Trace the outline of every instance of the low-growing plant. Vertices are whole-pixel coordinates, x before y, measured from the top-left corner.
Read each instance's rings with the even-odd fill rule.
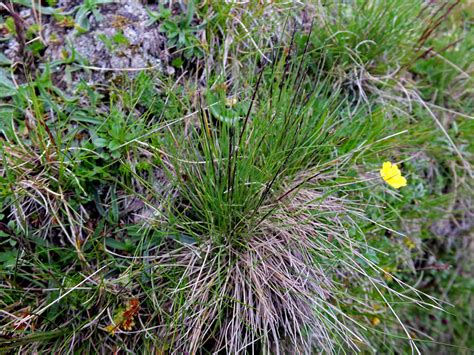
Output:
[[[169,8],[165,8],[165,7],[161,2],[158,6],[158,11],[152,11],[150,8],[146,7],[146,9],[147,13],[150,18],[148,22],[147,23],[148,27],[159,21],[167,20],[171,17],[172,13],[172,12]]]
[[[165,19],[160,26],[160,31],[164,33],[170,47],[175,47],[179,50],[182,50],[185,58],[189,59],[195,57],[199,57],[203,54],[201,46],[196,34],[200,32],[203,25],[193,25],[195,10],[195,5],[193,0],[188,2],[186,12],[177,17],[169,18]]]
[[[70,12],[75,13],[74,18],[75,22],[78,27],[77,27],[80,32],[87,32],[90,27],[89,17],[92,15],[95,17],[96,21],[101,22],[102,16],[98,8],[101,5],[112,3],[115,1],[113,0],[85,0]]]

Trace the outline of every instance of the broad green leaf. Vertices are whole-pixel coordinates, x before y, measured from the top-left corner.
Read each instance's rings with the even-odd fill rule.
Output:
[[[0,98],[9,97],[14,95],[18,92],[15,86],[11,80],[9,79],[7,71],[1,68],[0,69]]]
[[[0,52],[0,65],[11,65],[11,60],[7,58],[4,54]]]
[[[59,11],[58,10],[51,7],[46,7],[39,5],[36,2],[35,5],[35,9],[39,11],[41,13],[45,15],[50,15],[59,13]],[[13,0],[13,3],[19,4],[27,7],[31,8],[33,7],[32,2],[32,0]]]

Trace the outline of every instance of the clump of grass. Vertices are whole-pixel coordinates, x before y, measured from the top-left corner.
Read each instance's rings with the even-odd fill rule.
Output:
[[[447,17],[459,3],[446,1],[439,4],[429,4],[422,1],[413,1],[392,0],[388,1],[356,1],[352,3],[339,2],[315,6],[314,10],[319,29],[313,32],[311,39],[312,47],[309,53],[316,58],[324,58],[325,64],[324,69],[337,79],[344,83],[345,88],[357,99],[367,101],[369,96],[380,91],[389,91],[395,87],[406,91],[404,83],[398,80],[413,63],[439,48],[428,47],[429,40]],[[401,97],[405,94],[401,90]]]
[[[313,40],[315,47],[327,55],[328,67],[332,68],[336,65],[348,72],[353,68],[357,71],[357,67],[369,69],[381,73],[396,69],[395,65],[400,65],[407,57],[413,55],[414,46],[424,25],[422,21],[417,17],[423,5],[421,1],[416,1],[409,3],[396,0],[387,2],[377,1],[366,2],[358,1],[352,4],[346,3],[334,3],[327,6],[322,6],[317,9],[320,17],[321,30],[314,33]]]
[[[159,277],[158,281],[171,297],[166,311],[174,348],[195,351],[203,346],[211,351],[225,350],[235,352],[247,349],[279,352],[318,349],[330,352],[340,348],[359,348],[358,342],[370,347],[370,340],[356,329],[365,329],[348,311],[352,306],[340,300],[341,277],[380,294],[382,304],[391,309],[390,304],[380,290],[391,292],[382,279],[384,272],[360,250],[375,253],[359,233],[347,233],[348,224],[357,229],[361,213],[339,196],[336,182],[352,164],[377,150],[383,128],[380,113],[351,109],[349,102],[331,82],[311,80],[304,53],[290,51],[275,57],[272,66],[257,67],[254,88],[249,93],[241,92],[237,101],[244,109],[220,106],[219,114],[204,105],[186,131],[178,126],[164,143],[167,154],[163,159],[170,180],[177,184],[181,197],[169,208],[171,227],[181,243],[190,244],[159,259],[163,265],[175,265],[176,271],[163,274],[179,274],[175,278]],[[357,184],[355,180],[347,179],[346,184]],[[361,300],[360,307],[371,307]]]
[[[80,250],[82,227],[88,217],[87,212],[83,207],[76,208],[73,201],[68,198],[66,194],[73,184],[79,193],[78,198],[85,192],[79,182],[70,169],[71,164],[61,152],[57,143],[61,144],[61,140],[55,138],[44,118],[40,100],[36,96],[32,87],[24,88],[23,93],[28,95],[31,105],[22,110],[26,118],[20,131],[13,119],[13,114],[7,115],[11,120],[3,133],[8,139],[1,144],[1,155],[3,162],[0,172],[4,182],[2,212],[9,208],[8,218],[13,229],[18,230],[23,234],[31,234],[41,236],[60,233],[78,253],[79,258],[83,258]]]

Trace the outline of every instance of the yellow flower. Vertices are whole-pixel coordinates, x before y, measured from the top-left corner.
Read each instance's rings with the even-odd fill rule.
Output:
[[[416,245],[412,239],[407,237],[405,237],[403,241],[404,243],[410,250],[415,248],[416,246]]]
[[[391,162],[384,162],[381,171],[380,169],[380,174],[383,179],[391,186],[398,189],[399,188],[407,185],[407,181],[406,178],[401,175],[401,171],[399,169],[396,164],[392,164]]]
[[[373,317],[371,320],[372,325],[376,326],[380,324],[381,322],[379,318],[377,317]]]

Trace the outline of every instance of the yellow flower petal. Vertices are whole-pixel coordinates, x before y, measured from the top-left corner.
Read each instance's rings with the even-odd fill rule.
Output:
[[[386,182],[393,187],[398,189],[399,188],[407,185],[407,182],[405,178],[401,176],[397,176],[389,179],[386,179]]]
[[[105,327],[105,330],[111,334],[111,335],[115,335],[115,331],[117,330],[117,326],[113,325],[107,325],[109,326]]]
[[[399,169],[396,164],[392,164],[391,162],[384,162],[381,171],[380,169],[380,174],[383,179],[391,186],[398,189],[399,188],[407,185],[407,180],[401,175],[401,171]]]

